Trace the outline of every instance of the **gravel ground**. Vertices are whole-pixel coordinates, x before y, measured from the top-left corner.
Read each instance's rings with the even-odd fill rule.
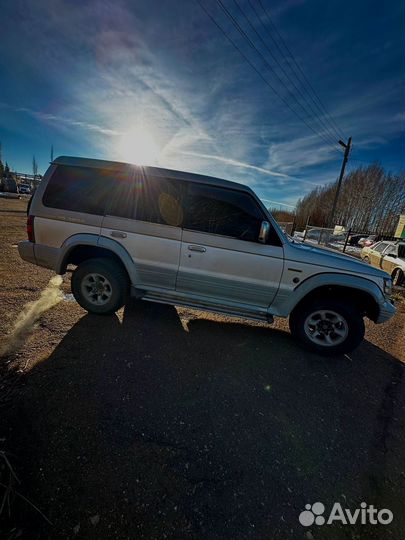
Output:
[[[210,539],[401,539],[405,536],[404,409],[404,311],[402,302],[394,319],[383,325],[367,324],[366,340],[350,357],[328,360],[303,351],[291,340],[285,320],[270,325],[139,301],[108,318],[89,315],[68,298],[43,315],[17,355],[3,359],[0,368],[0,445],[19,479],[11,485],[39,509],[53,525],[17,495],[11,503],[11,519],[4,508],[2,530],[5,538],[49,539],[85,538]],[[20,261],[15,244],[25,237],[25,201],[0,200],[0,331],[0,346],[25,303],[37,299],[53,273]],[[301,526],[297,518],[305,505],[320,500],[329,509],[335,501],[353,510],[363,501],[395,513],[391,525],[349,525]],[[10,468],[0,468],[1,481],[7,483]],[[65,279],[63,290],[69,296],[69,279]]]

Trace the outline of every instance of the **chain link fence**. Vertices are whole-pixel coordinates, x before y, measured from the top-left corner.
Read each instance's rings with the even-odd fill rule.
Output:
[[[349,230],[338,230],[331,228],[309,226],[301,233],[296,233],[296,239],[308,243],[325,247],[355,256],[360,257],[360,253],[363,246],[360,242],[372,237],[367,233],[361,233]]]
[[[324,246],[338,251],[345,252],[348,250],[349,238],[350,231],[338,232],[331,228],[315,227],[309,226],[304,230],[303,241],[309,243]],[[360,252],[361,248],[359,247],[358,251]]]
[[[294,238],[298,241],[302,241],[311,244],[318,245],[332,249],[355,256],[360,257],[360,253],[362,248],[381,240],[398,240],[394,237],[383,234],[364,232],[360,232],[349,229],[345,230],[334,228],[317,227],[308,225],[303,232],[294,232]]]

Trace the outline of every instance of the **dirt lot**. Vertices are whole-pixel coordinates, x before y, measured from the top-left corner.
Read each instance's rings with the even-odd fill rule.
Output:
[[[3,538],[52,539],[261,539],[403,539],[405,534],[405,455],[404,306],[390,322],[378,327],[368,323],[365,343],[349,357],[327,360],[302,351],[291,339],[284,320],[271,326],[144,302],[135,303],[109,318],[87,315],[70,297],[45,314],[18,354],[1,360],[0,371],[0,444],[18,478],[11,485],[39,509],[52,524],[17,494],[11,502],[11,518],[6,504],[2,512]],[[53,273],[20,261],[15,243],[25,238],[25,201],[0,201],[0,259],[1,339],[3,343],[24,303],[37,299]],[[331,525],[303,527],[297,519],[306,504],[318,501],[330,509],[335,501],[354,511],[362,502],[393,511],[394,519],[390,525]],[[2,465],[1,482],[8,484],[9,466]],[[69,293],[69,281],[65,279],[64,292]],[[4,491],[0,486],[0,507]]]

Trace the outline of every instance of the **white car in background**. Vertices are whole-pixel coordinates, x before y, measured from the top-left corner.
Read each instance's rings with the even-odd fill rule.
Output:
[[[381,241],[370,246],[364,247],[361,252],[361,259],[366,263],[370,264],[375,267],[382,269],[389,273],[392,277],[394,285],[399,286],[404,283],[405,269],[405,242]]]
[[[31,193],[31,189],[30,185],[26,184],[20,184],[18,187],[18,192],[21,194],[29,194]]]

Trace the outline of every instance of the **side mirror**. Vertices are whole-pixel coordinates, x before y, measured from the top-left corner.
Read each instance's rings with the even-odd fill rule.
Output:
[[[268,238],[270,230],[270,223],[266,221],[262,221],[259,234],[258,240],[259,242],[264,244],[267,243]]]

